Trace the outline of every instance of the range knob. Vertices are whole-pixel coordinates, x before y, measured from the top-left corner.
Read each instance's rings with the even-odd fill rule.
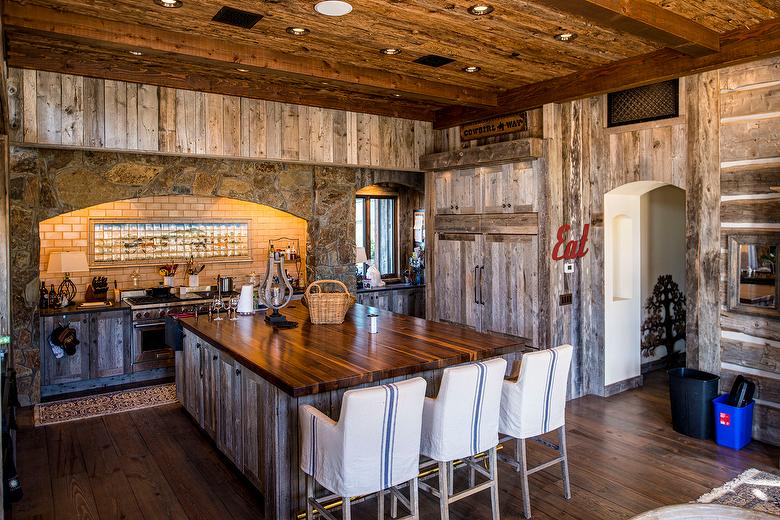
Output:
[[[164,309],[160,310],[159,315],[160,317],[164,317],[166,315],[166,311],[167,310]]]
[[[147,318],[151,317],[150,316],[150,314],[148,311],[144,313],[144,317]]]
[[[136,318],[139,319],[143,316],[142,315],[139,311],[137,314],[136,312]]]

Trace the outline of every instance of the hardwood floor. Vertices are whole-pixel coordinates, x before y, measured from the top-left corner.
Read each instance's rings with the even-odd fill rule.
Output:
[[[13,508],[13,519],[129,518],[262,519],[262,498],[224,459],[177,404],[162,407],[33,429],[29,410],[21,413],[18,440],[18,469],[25,495]],[[777,472],[780,449],[755,442],[739,452],[680,435],[671,430],[666,376],[662,371],[649,375],[644,387],[606,399],[590,396],[569,402],[566,412],[573,497],[568,501],[563,499],[560,473],[556,467],[533,475],[530,480],[533,519],[625,519],[637,513],[663,505],[688,502],[751,467]],[[504,519],[521,519],[522,506],[519,479],[506,465],[500,464],[501,514]],[[490,518],[489,495],[484,492],[452,505],[451,518],[473,520]],[[422,519],[438,518],[438,503],[421,492]],[[376,503],[372,500],[354,506],[353,518],[376,518]],[[548,450],[531,442],[528,456],[533,465],[543,460]]]

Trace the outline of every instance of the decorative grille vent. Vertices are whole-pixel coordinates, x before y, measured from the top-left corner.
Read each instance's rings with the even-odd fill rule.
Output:
[[[440,67],[447,64],[451,63],[456,60],[451,58],[435,55],[427,55],[413,60],[414,62],[432,67]]]
[[[659,83],[625,90],[608,94],[608,126],[611,127],[676,117],[679,115],[679,80],[675,79]]]
[[[223,23],[247,29],[253,28],[255,24],[263,18],[263,15],[262,15],[225,6],[223,6],[212,19],[212,21]]]

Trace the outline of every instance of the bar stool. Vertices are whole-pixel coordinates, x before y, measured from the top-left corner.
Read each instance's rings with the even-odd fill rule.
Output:
[[[438,490],[420,481],[420,488],[439,498],[441,520],[449,520],[449,504],[483,490],[491,489],[492,520],[499,520],[499,511],[496,448],[498,441],[498,419],[502,382],[506,369],[506,361],[503,357],[445,369],[436,399],[426,398],[423,413],[423,424],[421,454],[438,463]],[[453,463],[461,459],[470,469],[468,489],[455,493],[452,485]],[[489,464],[487,471],[474,460],[474,456],[488,451]],[[485,476],[488,480],[475,486],[475,473]]]
[[[300,468],[306,475],[307,520],[312,520],[315,508],[325,519],[336,520],[319,501],[339,497],[343,500],[342,517],[347,520],[351,519],[351,497],[378,493],[380,516],[383,516],[384,494],[388,488],[395,500],[400,500],[410,511],[409,519],[419,519],[419,505],[417,491],[417,482],[423,401],[425,396],[426,381],[419,377],[402,382],[345,392],[338,422],[334,421],[309,404],[299,409],[301,455]],[[317,500],[314,491],[315,481],[334,494]],[[410,481],[410,498],[406,499],[396,486]]]
[[[555,348],[522,355],[518,372],[503,382],[500,412],[499,432],[506,436],[501,438],[502,443],[514,438],[516,442],[515,460],[502,455],[501,460],[508,463],[522,474],[522,486],[525,518],[531,517],[528,475],[560,463],[564,488],[564,498],[571,499],[565,431],[565,408],[568,378],[573,350],[572,345],[563,345]],[[559,452],[559,456],[552,460],[530,469],[527,468],[526,449],[526,439],[539,436],[557,429],[559,433],[559,441],[558,445],[543,439],[535,439],[541,444]]]

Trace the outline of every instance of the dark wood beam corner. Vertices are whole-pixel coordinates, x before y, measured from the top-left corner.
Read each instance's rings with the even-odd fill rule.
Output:
[[[737,29],[721,36],[719,52],[698,57],[688,56],[671,49],[663,49],[649,54],[632,57],[595,68],[509,90],[499,96],[499,109],[477,109],[460,106],[443,108],[435,111],[434,128],[439,129],[454,127],[462,124],[536,108],[548,103],[565,102],[663,81],[769,57],[780,55],[780,18],[774,18],[745,29]]]
[[[669,10],[645,0],[533,0],[534,2],[559,11],[583,17],[598,25],[657,42],[691,56],[701,56],[719,51],[719,34],[709,28]]]

